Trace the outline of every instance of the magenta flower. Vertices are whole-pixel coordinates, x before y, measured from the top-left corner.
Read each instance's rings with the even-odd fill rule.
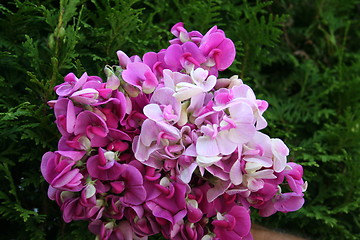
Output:
[[[151,70],[149,66],[143,63],[139,62],[133,62],[135,63],[131,63],[127,64],[126,68],[127,69],[122,72],[122,76],[125,82],[126,82],[138,88],[143,91],[143,92],[148,94],[153,92],[158,84],[158,81],[155,75]]]
[[[62,97],[68,96],[82,87],[85,82],[87,81],[88,77],[87,73],[84,73],[79,79],[72,73],[67,74],[64,79],[65,82],[55,87],[56,94]]]
[[[119,50],[118,52],[117,50],[118,61],[119,59],[119,64],[122,69],[126,69],[127,65],[132,62],[142,62],[140,57],[136,55],[129,58],[124,52]]]
[[[226,69],[231,65],[235,58],[235,47],[233,43],[230,39],[226,38],[224,33],[222,31],[218,31],[216,27],[210,29],[208,33],[202,38],[199,48],[205,56],[209,59],[206,65],[211,67],[214,63],[218,70],[222,71]]]
[[[98,102],[97,97],[98,99],[99,94],[100,93],[96,90],[92,88],[87,88],[80,90],[73,93],[69,98],[76,102],[82,104],[93,104]]]
[[[200,42],[203,36],[200,32],[196,31],[193,31],[189,33],[187,31],[184,27],[183,23],[181,22],[180,22],[176,24],[171,28],[171,32],[174,36],[178,37],[170,41],[170,44],[181,44],[186,42],[191,41],[198,45]]]
[[[146,191],[143,185],[143,178],[141,174],[137,168],[133,166],[129,165],[126,165],[125,169],[121,174],[120,178],[124,183],[125,188],[123,201],[125,204],[132,205],[138,205],[142,204],[145,200],[147,196],[146,195]],[[112,186],[114,189],[114,184]]]
[[[212,221],[212,225],[214,226],[214,232],[217,238],[222,239],[229,239],[240,240],[249,235],[250,233],[251,222],[250,219],[249,211],[243,207],[239,206],[234,206],[228,213],[224,215],[218,214],[216,220]]]
[[[267,217],[272,215],[278,211],[286,213],[288,212],[295,211],[299,210],[303,205],[305,201],[303,197],[303,194],[291,193],[285,193],[275,197],[267,202],[260,208],[259,209],[259,215],[263,217]]]
[[[56,122],[59,130],[62,135],[67,136],[73,134],[75,126],[76,110],[76,108],[71,100],[64,98],[63,99],[59,99],[55,104],[54,106],[54,110],[56,118]]]
[[[116,161],[116,153],[111,151],[106,151],[99,147],[98,154],[99,155],[95,155],[89,158],[86,165],[89,173],[91,177],[106,181],[109,180],[117,180],[121,174],[125,171],[125,166],[124,166]]]
[[[132,232],[131,227],[128,221],[121,221],[118,225],[113,222],[102,222],[101,220],[97,220],[92,222],[91,222],[88,227],[90,231],[91,232],[96,235],[99,239],[104,240],[131,240],[135,239]]]
[[[167,234],[174,235],[170,233],[174,230],[174,228],[187,214],[185,198],[186,190],[186,185],[181,183],[175,182],[170,182],[167,178],[163,178],[160,183],[156,187],[162,192],[159,196],[151,200],[146,202],[145,205],[151,210],[153,215],[157,218],[159,223],[163,223],[167,225],[169,233]]]
[[[137,213],[133,210],[129,210],[129,211],[128,215],[127,215],[132,227],[135,234],[141,237],[150,236],[156,234],[160,232],[160,227],[161,227],[157,222],[155,218],[151,213],[147,212],[141,216],[137,215]]]
[[[74,133],[75,135],[84,134],[91,139],[95,136],[104,137],[108,134],[109,131],[107,126],[104,120],[96,114],[92,112],[88,111],[84,111],[79,114],[76,119],[75,124]]]
[[[168,47],[165,53],[165,55],[164,59],[166,64],[173,67],[177,70],[185,69],[188,73],[194,67],[198,67],[207,60],[206,59],[205,57],[196,45],[195,43],[191,42],[187,42],[182,45],[175,44]]]
[[[42,159],[41,166],[41,171],[45,179],[52,187],[63,190],[76,192],[81,190],[83,187],[81,180],[83,179],[83,176],[78,168],[73,168],[74,165],[84,156],[85,152],[83,151],[59,151],[54,153],[52,152],[48,152],[44,154]]]
[[[293,191],[297,194],[301,196],[302,192],[306,191],[307,186],[307,182],[304,182],[303,178],[302,180],[303,173],[303,169],[301,165],[291,162],[287,164],[291,169],[290,170],[286,170],[285,169],[284,174],[289,185],[292,191]]]

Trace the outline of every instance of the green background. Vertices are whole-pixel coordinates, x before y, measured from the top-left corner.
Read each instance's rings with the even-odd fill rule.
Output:
[[[289,160],[303,165],[305,170],[304,177],[310,184],[305,196],[306,204],[299,212],[285,214],[279,213],[268,218],[261,218],[253,211],[253,222],[313,239],[360,239],[360,159],[360,51],[360,0],[281,0],[273,1],[192,0],[116,1],[107,0],[11,1],[0,5],[0,213],[1,239],[91,239],[95,238],[87,231],[87,223],[80,221],[65,224],[62,220],[59,207],[47,198],[47,184],[41,176],[40,165],[42,154],[47,151],[55,151],[60,135],[53,122],[55,117],[45,102],[55,98],[53,87],[61,83],[68,72],[74,72],[78,77],[86,70],[88,74],[104,76],[103,69],[106,64],[117,64],[116,51],[120,49],[130,55],[142,55],[149,51],[157,51],[168,46],[168,40],[173,38],[168,30],[176,23],[182,21],[188,31],[199,30],[203,34],[214,25],[218,25],[235,44],[237,51],[236,59],[232,66],[219,76],[228,77],[237,74],[253,88],[258,98],[267,100],[270,106],[264,115],[270,125],[263,131],[271,136],[283,139],[291,150]]]

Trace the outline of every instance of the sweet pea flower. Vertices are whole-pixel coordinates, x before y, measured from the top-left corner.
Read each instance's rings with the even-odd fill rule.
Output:
[[[177,70],[185,69],[187,71],[185,72],[190,72],[194,67],[198,67],[203,63],[207,60],[206,59],[195,43],[191,42],[187,42],[181,45],[177,44],[170,45],[166,50],[164,59],[166,64],[170,66],[175,68]]]
[[[239,206],[234,206],[228,213],[223,215],[218,212],[216,219],[211,222],[214,227],[214,232],[219,239],[229,239],[240,240],[249,235],[250,233],[251,222],[250,219],[249,211],[243,207]]]
[[[82,104],[93,104],[98,102],[97,97],[98,99],[99,94],[100,93],[96,90],[92,88],[87,88],[80,90],[73,93],[69,98],[76,102]]]
[[[59,130],[62,135],[67,136],[68,136],[74,133],[76,114],[77,110],[72,101],[66,98],[62,98],[64,99],[60,99],[55,103],[54,107],[54,111],[56,118],[56,123]]]
[[[58,96],[63,97],[68,96],[82,87],[85,82],[87,81],[88,77],[87,73],[84,73],[80,78],[80,79],[77,78],[74,73],[70,73],[66,75],[64,79],[65,82],[59,85],[54,88]]]
[[[144,63],[138,62],[131,63],[133,62],[127,64],[126,68],[127,69],[122,72],[122,77],[124,81],[136,87],[141,90],[145,93],[149,94],[153,92],[158,84],[158,81],[155,75],[152,71],[149,66]]]
[[[268,201],[271,201],[277,193],[278,191],[277,185],[272,182],[265,180],[262,188],[255,192],[251,192],[251,193],[246,199],[249,203],[252,206],[259,209],[260,207],[260,209],[264,207]]]
[[[82,190],[83,186],[82,182],[83,176],[78,168],[73,168],[74,165],[85,155],[85,151],[57,151],[56,153],[48,152],[43,155],[41,165],[41,172],[45,179],[52,187],[57,189],[76,192]]]
[[[109,131],[107,126],[104,120],[96,114],[92,112],[88,111],[82,111],[77,117],[75,122],[74,133],[75,135],[84,134],[90,139],[91,139],[95,136],[104,137],[108,134]]]
[[[303,194],[291,193],[284,193],[274,197],[274,198],[268,201],[260,208],[259,209],[259,215],[263,217],[267,217],[272,215],[278,211],[286,213],[288,212],[295,211],[299,210],[303,205],[305,201],[303,197]]]
[[[236,143],[241,144],[248,142],[254,135],[256,131],[254,124],[253,126],[254,120],[254,116],[251,107],[247,104],[241,102],[231,106],[228,108],[230,115],[230,119],[225,118],[219,125],[225,129],[229,128],[228,136],[230,140]]]
[[[98,153],[98,155],[91,156],[87,161],[86,165],[88,171],[91,176],[91,177],[106,181],[111,180],[117,180],[121,174],[125,171],[125,167],[116,161],[116,153],[111,151],[106,151],[101,148],[99,148]]]
[[[91,232],[96,235],[99,239],[104,240],[127,240],[140,239],[135,236],[134,236],[130,225],[128,221],[122,221],[117,224],[114,222],[102,222],[101,220],[97,220],[92,222],[91,222],[88,227],[90,231]]]
[[[153,215],[157,218],[163,219],[169,222],[171,226],[173,226],[185,217],[187,213],[186,208],[186,204],[185,195],[187,190],[187,186],[180,182],[171,182],[168,178],[164,177],[156,187],[162,192],[159,196],[144,204],[152,211]]]
[[[121,173],[120,178],[124,183],[125,188],[123,201],[125,204],[132,205],[139,205],[141,204],[145,201],[146,197],[146,191],[143,185],[143,178],[141,174],[137,168],[133,166],[126,164],[125,166],[125,170]],[[113,189],[115,186],[115,184],[112,184]]]
[[[187,31],[184,27],[184,23],[180,22],[176,24],[171,28],[171,32],[174,36],[178,37],[174,39],[169,41],[171,45],[172,44],[181,44],[186,42],[191,41],[197,44],[199,44],[201,40],[202,36],[203,37],[201,33],[197,31],[191,31],[189,34]]]
[[[204,64],[210,67],[216,65],[216,68],[220,71],[227,69],[231,65],[235,58],[235,47],[233,43],[230,39],[226,38],[223,31],[217,31],[216,26],[209,30],[209,31],[202,39],[199,48],[206,57],[207,55],[208,61]]]
[[[127,65],[132,62],[142,62],[140,57],[136,55],[129,57],[122,51],[120,50],[116,52],[119,61],[119,65],[122,69],[126,69]]]
[[[49,101],[48,105],[54,109],[57,127],[62,135],[58,144],[58,151],[44,153],[41,164],[41,172],[49,184],[48,197],[56,202],[63,213],[63,221],[85,220],[90,222],[89,229],[99,239],[129,239],[144,240],[153,234],[160,233],[167,239],[217,240],[222,239],[253,239],[250,230],[250,208],[258,208],[260,216],[267,217],[278,211],[285,212],[295,211],[303,206],[307,184],[303,179],[303,170],[300,165],[286,162],[290,151],[282,140],[270,137],[260,131],[268,125],[263,115],[269,105],[265,100],[257,99],[252,89],[235,75],[229,78],[218,78],[218,72],[227,69],[235,59],[235,46],[223,31],[214,26],[204,35],[197,31],[188,32],[181,21],[172,27],[171,32],[175,37],[168,48],[146,53],[141,58],[137,55],[129,57],[122,51],[117,52],[119,66],[105,66],[106,82],[97,76],[88,76],[85,72],[79,79],[72,73],[66,75],[63,83],[54,88],[59,99]]]
[[[216,82],[216,77],[212,75],[208,76],[208,71],[201,68],[197,68],[196,70],[191,71],[191,73],[190,73],[193,83],[183,82],[177,83],[175,87],[176,92],[173,96],[180,102],[188,99],[200,94],[204,92],[208,92],[215,86]]]
[[[282,140],[280,139],[271,139],[271,148],[274,155],[274,171],[276,172],[280,172],[284,170],[286,165],[286,158],[289,154],[289,150]]]
[[[143,110],[144,114],[150,119],[157,122],[158,124],[165,123],[170,123],[171,125],[175,123],[179,120],[180,116],[181,106],[180,102],[173,96],[174,92],[172,89],[165,87],[158,89],[156,89],[150,100],[150,104],[146,105]],[[166,128],[166,126],[163,127]]]
[[[198,223],[185,222],[180,225],[180,228],[177,234],[171,239],[177,240],[181,240],[185,239],[192,240],[199,240],[203,237],[204,233],[205,230],[203,226],[202,226]]]
[[[128,215],[126,215],[129,220],[133,230],[136,235],[140,237],[144,237],[156,234],[160,232],[160,228],[161,226],[157,223],[155,218],[151,213],[146,211],[142,216],[139,216],[135,211],[131,209],[132,210],[129,209],[126,214]]]
[[[284,174],[289,185],[291,189],[291,190],[300,195],[303,193],[301,192],[305,192],[307,187],[307,182],[304,182],[303,178],[302,180],[303,173],[303,169],[301,165],[291,162],[286,165],[292,169],[287,170],[287,168],[284,172]]]
[[[158,79],[162,77],[163,77],[163,72],[164,70],[168,70],[170,69],[175,71],[174,67],[170,66],[166,64],[164,59],[165,55],[165,49],[164,49],[157,53],[153,52],[148,52],[144,54],[143,59],[143,63],[144,63],[149,66],[152,71],[157,77]]]

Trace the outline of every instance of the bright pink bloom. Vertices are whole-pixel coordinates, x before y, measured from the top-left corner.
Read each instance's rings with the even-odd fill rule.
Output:
[[[129,63],[126,67],[128,67],[122,73],[123,80],[130,84],[138,88],[144,92],[145,93],[149,94],[153,92],[158,84],[158,81],[155,75],[152,71],[149,66],[143,63],[137,62],[133,63]]]
[[[48,152],[44,154],[42,159],[41,166],[41,172],[45,179],[52,187],[63,190],[76,192],[81,190],[83,187],[82,182],[83,176],[80,172],[78,168],[71,169],[84,155],[86,153],[83,151],[59,151],[54,153],[52,152]]]
[[[65,82],[55,87],[56,94],[62,97],[68,96],[82,87],[85,82],[87,81],[88,77],[87,73],[84,73],[79,79],[72,73],[67,74],[64,79]]]
[[[59,130],[62,135],[67,136],[73,134],[75,126],[76,112],[76,108],[71,100],[70,100],[66,98],[62,98],[64,99],[60,99],[55,103],[54,107],[54,111],[56,118],[56,122]]]
[[[228,213],[224,215],[218,214],[217,219],[212,222],[212,224],[214,227],[214,232],[219,239],[228,239],[241,240],[250,233],[251,222],[250,219],[249,211],[243,207],[239,206],[234,206]]]
[[[191,42],[187,42],[182,45],[175,44],[168,47],[165,53],[165,57],[164,59],[166,64],[170,66],[175,68],[177,70],[185,69],[186,71],[190,72],[191,68],[191,66],[198,67],[207,60],[206,59],[205,57],[196,45],[195,43]]]
[[[124,166],[116,161],[116,153],[111,151],[107,151],[107,152],[101,148],[99,148],[98,153],[98,155],[91,156],[87,161],[86,167],[87,166],[88,173],[94,178],[95,178],[106,181],[109,180],[117,180],[122,173],[124,170],[125,172],[125,166]]]
[[[76,119],[75,124],[74,133],[75,135],[84,134],[91,139],[95,136],[104,137],[108,134],[109,131],[107,126],[105,122],[101,117],[94,113],[89,111],[84,111],[79,114]]]
[[[215,63],[217,69],[221,71],[225,70],[231,65],[235,58],[236,50],[235,52],[235,47],[233,43],[230,39],[226,38],[223,31],[218,31],[216,26],[209,30],[209,31],[202,39],[199,48],[202,52],[210,61],[206,64],[211,67],[211,65]]]

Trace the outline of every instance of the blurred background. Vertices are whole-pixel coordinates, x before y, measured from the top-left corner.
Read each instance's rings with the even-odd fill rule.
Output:
[[[87,223],[81,221],[64,224],[58,205],[47,197],[48,185],[41,176],[40,165],[42,155],[48,151],[55,151],[60,134],[53,122],[55,119],[46,102],[55,98],[53,87],[61,83],[66,73],[73,72],[79,77],[85,71],[90,75],[104,76],[103,69],[106,64],[118,64],[116,51],[121,50],[130,55],[137,54],[141,56],[148,51],[157,51],[168,46],[168,41],[174,37],[168,32],[175,23],[182,21],[188,31],[197,30],[205,34],[214,24],[224,30],[228,38],[234,41],[237,52],[236,59],[232,66],[219,76],[228,77],[236,74],[253,88],[258,98],[267,100],[270,106],[264,115],[270,125],[263,131],[272,137],[283,139],[291,150],[289,160],[304,165],[304,179],[310,183],[305,195],[306,203],[300,211],[286,214],[279,213],[267,218],[260,218],[254,209],[252,213],[253,222],[276,230],[282,230],[312,239],[360,239],[360,30],[360,0],[284,0],[262,1],[206,0],[155,0],[151,1],[129,0],[62,0],[58,1],[22,0],[11,0],[0,5],[0,213],[1,239],[91,239],[95,238],[87,230]]]

